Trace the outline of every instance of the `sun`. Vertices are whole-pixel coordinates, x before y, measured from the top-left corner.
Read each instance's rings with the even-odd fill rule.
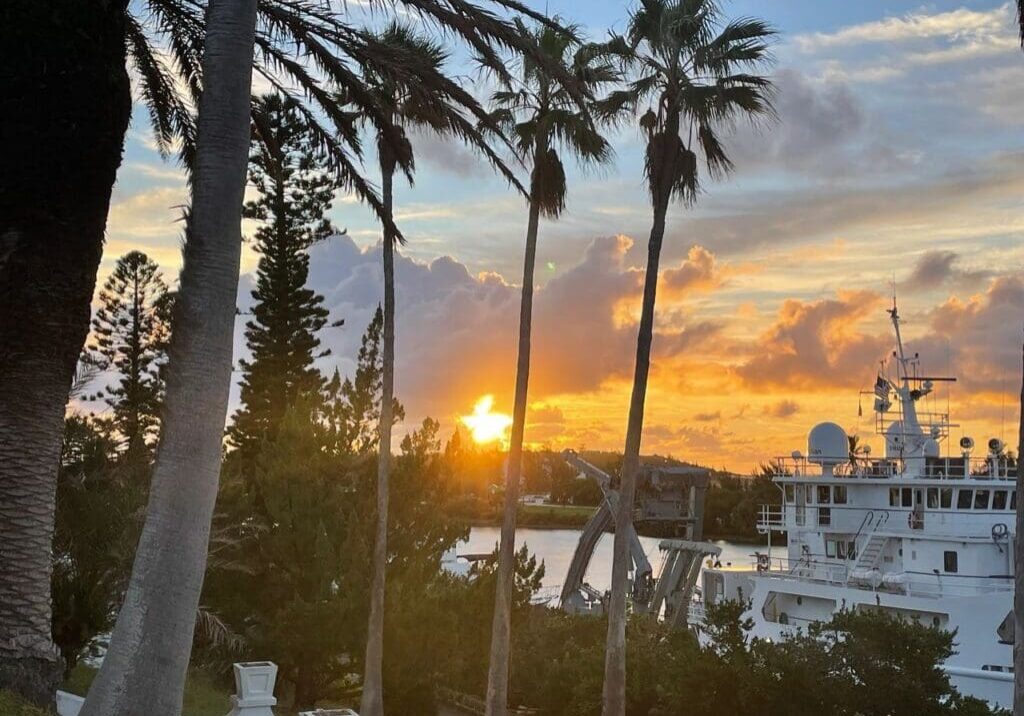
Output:
[[[476,402],[472,414],[460,418],[462,423],[468,427],[474,441],[481,444],[504,440],[506,431],[512,423],[512,418],[505,414],[493,412],[494,399],[493,395],[484,395]]]

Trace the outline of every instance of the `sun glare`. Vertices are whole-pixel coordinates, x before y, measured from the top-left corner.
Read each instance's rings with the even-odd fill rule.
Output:
[[[472,415],[461,416],[461,421],[468,427],[475,442],[483,444],[489,443],[504,439],[506,431],[512,423],[512,418],[506,414],[493,412],[494,399],[493,395],[484,395],[476,402]]]

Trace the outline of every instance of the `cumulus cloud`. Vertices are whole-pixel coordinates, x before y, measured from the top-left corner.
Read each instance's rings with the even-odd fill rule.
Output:
[[[910,348],[930,360],[932,366],[944,367],[948,356],[952,370],[963,385],[962,391],[988,391],[993,393],[1006,391],[1019,382],[1021,356],[1020,351],[1022,322],[1024,318],[1024,282],[1017,275],[994,278],[983,293],[964,300],[953,296],[929,313],[929,333],[909,343]]]
[[[690,249],[684,262],[677,267],[664,271],[661,276],[661,283],[664,288],[675,293],[687,291],[704,291],[711,290],[720,286],[724,279],[723,273],[717,265],[714,255],[702,246],[694,245]]]
[[[400,254],[396,259],[397,329],[396,389],[412,417],[428,414],[444,419],[468,408],[479,395],[492,392],[499,398],[498,410],[510,411],[518,329],[520,289],[494,272],[471,274],[465,265],[446,255],[424,263]],[[564,420],[559,407],[543,403],[545,396],[593,391],[610,378],[629,376],[633,370],[637,315],[644,273],[626,260],[632,241],[623,235],[594,239],[579,262],[535,291],[532,343],[531,397],[539,403],[530,413],[530,423],[547,425],[546,433],[555,434]],[[322,367],[350,373],[362,331],[369,322],[381,298],[382,275],[380,246],[360,249],[350,237],[339,236],[311,247],[309,286],[324,295],[333,318],[344,318],[344,329],[326,331],[322,339],[333,354]],[[668,326],[655,337],[658,355],[694,349],[714,339],[722,326],[709,320]],[[689,289],[707,291],[715,283],[714,256],[702,249],[695,249],[688,260],[669,268],[678,283],[676,301]],[[249,302],[245,289],[239,297],[244,307]]]
[[[857,326],[873,312],[879,310],[880,296],[869,291],[842,291],[834,298],[808,302],[791,299],[783,302],[776,321],[756,342],[756,353],[736,371],[746,385],[753,389],[789,388],[810,389],[828,386],[856,386],[864,383],[864,375],[891,347],[889,336],[860,333]]]

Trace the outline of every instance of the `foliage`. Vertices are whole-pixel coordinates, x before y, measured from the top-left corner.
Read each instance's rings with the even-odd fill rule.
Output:
[[[99,304],[92,322],[92,343],[84,358],[86,364],[101,370],[114,370],[118,376],[117,382],[105,391],[106,401],[113,411],[115,427],[129,451],[150,446],[154,443],[159,427],[159,414],[164,390],[162,373],[170,332],[170,320],[173,294],[169,293],[156,263],[141,251],[131,251],[118,259],[113,270],[97,296]]]
[[[715,475],[709,485],[705,495],[704,530],[706,536],[738,538],[753,540],[763,539],[756,531],[757,520],[762,505],[778,505],[782,501],[778,486],[773,483],[770,471],[760,470],[750,477],[722,474]]]
[[[11,692],[0,690],[0,712],[7,716],[50,716],[49,712],[25,702],[20,698]]]
[[[702,647],[689,632],[670,632],[649,617],[635,615],[628,623],[627,656],[627,713],[639,716],[666,716],[683,713],[699,716],[731,716],[740,712],[784,716],[835,714],[842,716],[885,716],[989,714],[981,702],[958,695],[939,664],[952,653],[951,634],[875,612],[838,614],[831,623],[818,626],[790,641],[774,642],[749,638],[750,622],[739,619],[745,607],[732,601],[708,610],[708,628],[712,643]],[[605,619],[563,613],[557,610],[519,605],[512,659],[511,701],[551,716],[600,714],[606,625]],[[453,675],[473,660],[473,648],[485,655],[487,643],[475,647],[472,637],[477,625],[467,608],[467,619],[459,621],[457,640],[461,653],[447,665]],[[480,682],[471,680],[459,682],[467,691]]]
[[[757,74],[770,60],[769,45],[775,32],[765,21],[749,18],[725,21],[715,0],[644,0],[632,14],[625,37],[617,37],[608,43],[609,51],[618,52],[637,73],[624,89],[613,92],[603,106],[604,113],[616,113],[628,108],[637,112],[646,107],[638,122],[647,139],[645,174],[654,207],[663,212],[672,199],[691,204],[700,193],[703,181],[699,166],[701,158],[710,177],[718,178],[732,169],[721,137],[739,118],[754,121],[772,116],[770,79]]]
[[[253,319],[247,322],[245,336],[252,358],[241,362],[241,407],[235,414],[228,436],[240,459],[246,460],[264,440],[273,440],[286,411],[299,400],[305,400],[321,391],[323,380],[313,361],[322,355],[316,334],[327,323],[328,311],[322,306],[323,298],[305,286],[308,275],[308,247],[333,231],[326,218],[337,184],[316,159],[314,134],[293,100],[268,94],[255,101],[253,147],[249,164],[249,180],[259,193],[256,199],[245,204],[243,216],[262,222],[255,233],[255,246],[260,255],[254,297]]]
[[[417,57],[399,51],[372,33],[351,23],[345,6],[337,8],[312,0],[260,0],[253,75],[263,77],[279,92],[294,87],[304,99],[296,106],[309,123],[328,168],[348,190],[370,205],[388,227],[394,227],[374,190],[361,173],[362,141],[353,119],[356,114],[367,118],[379,136],[398,154],[405,139],[388,112],[365,87],[359,68],[403,86],[415,87],[425,96],[441,97],[494,130],[487,115],[472,94]],[[144,0],[131,8],[126,35],[129,57],[138,77],[139,93],[149,112],[157,145],[165,156],[175,150],[188,169],[195,165],[195,111],[202,89],[201,62],[205,32],[205,3],[192,0]],[[505,71],[497,47],[531,50],[513,22],[485,8],[459,0],[402,0],[395,9],[436,26],[471,47],[485,65],[500,75]],[[466,120],[460,133],[512,181],[516,182],[485,136]],[[495,0],[490,4],[553,25],[550,21],[515,0]],[[548,68],[570,86],[572,81],[557,67]],[[343,109],[337,97],[346,97]]]
[[[247,471],[226,470],[218,505],[217,532],[224,542],[207,576],[202,604],[245,640],[241,655],[259,659],[273,653],[281,677],[297,708],[344,696],[352,691],[351,674],[359,672],[366,623],[375,496],[376,455],[364,438],[372,434],[380,409],[380,321],[378,316],[365,333],[355,380],[332,380],[321,394],[301,398],[286,411],[272,438],[258,443]],[[406,436],[393,467],[388,578],[412,591],[439,572],[441,555],[466,533],[443,516],[448,484],[441,463],[436,421],[426,420],[419,429]],[[204,662],[222,665],[228,661],[216,646],[200,639],[198,646]]]
[[[382,366],[381,346],[383,322],[383,314],[379,305],[362,339],[356,359],[355,374],[342,380],[337,369],[324,389],[325,402],[323,418],[330,436],[331,449],[339,453],[365,456],[377,451],[378,436],[377,425],[380,413]],[[405,417],[404,407],[395,399],[392,411],[396,423]]]
[[[518,76],[511,73],[499,75],[501,87],[492,96],[493,111],[491,117],[496,125],[511,138],[516,149],[531,171],[530,202],[543,216],[556,217],[564,211],[567,191],[564,166],[559,151],[575,156],[582,164],[602,164],[611,161],[612,148],[595,125],[590,109],[599,91],[621,78],[613,58],[595,44],[581,45],[575,41],[576,27],[569,35],[543,23],[531,29],[519,23],[520,35],[535,48],[520,61]],[[559,66],[575,80],[571,89],[557,81],[549,68],[537,62],[536,57],[547,58],[547,66]],[[615,119],[609,112],[601,118],[607,120]],[[578,102],[579,93],[585,97],[585,103]]]

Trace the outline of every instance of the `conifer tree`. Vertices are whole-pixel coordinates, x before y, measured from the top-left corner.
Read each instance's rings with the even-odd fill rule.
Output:
[[[273,438],[288,408],[300,399],[320,393],[325,381],[313,362],[323,355],[316,333],[327,324],[329,312],[322,306],[323,298],[305,286],[308,275],[308,247],[333,232],[326,215],[338,183],[319,163],[315,137],[294,99],[269,94],[255,101],[253,144],[249,167],[249,180],[259,193],[259,198],[245,205],[244,216],[262,223],[255,233],[255,246],[260,255],[252,320],[247,323],[245,335],[252,358],[240,361],[243,374],[240,393],[243,406],[236,414],[228,436],[242,458],[253,453],[259,442]]]
[[[165,361],[169,337],[172,296],[162,278],[158,265],[141,251],[132,251],[120,258],[99,294],[99,307],[92,322],[93,342],[87,360],[103,370],[117,372],[117,382],[102,393],[112,410],[114,425],[128,453],[153,445],[159,426],[159,414],[163,391],[162,366]]]

